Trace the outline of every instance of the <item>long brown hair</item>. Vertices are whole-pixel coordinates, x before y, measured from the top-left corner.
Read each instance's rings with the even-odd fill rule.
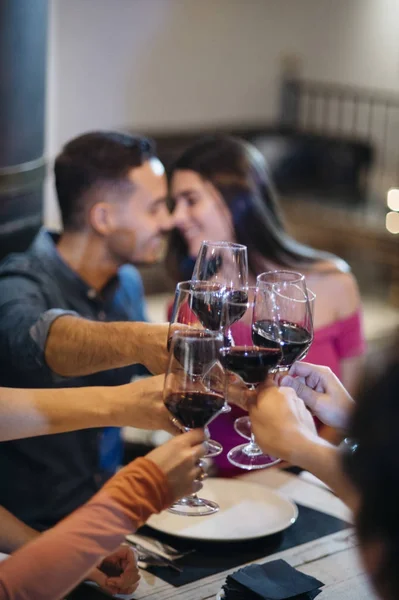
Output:
[[[207,136],[188,148],[170,169],[169,178],[178,170],[190,170],[196,172],[205,180],[209,181],[218,190],[231,214],[236,241],[248,247],[249,270],[254,276],[264,269],[264,259],[286,268],[296,269],[309,267],[318,262],[327,260],[335,264],[339,270],[348,271],[349,267],[344,261],[329,253],[316,250],[293,239],[287,232],[281,209],[265,162],[260,152],[251,144],[241,139],[228,136]],[[166,262],[170,274],[178,280],[181,276],[181,264],[188,256],[188,247],[181,233],[176,229],[171,233]]]

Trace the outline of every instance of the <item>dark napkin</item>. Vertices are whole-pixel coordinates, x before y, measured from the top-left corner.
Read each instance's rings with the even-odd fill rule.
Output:
[[[251,565],[239,570],[227,577],[226,583],[223,587],[225,600],[258,600],[261,598],[265,600],[272,600],[305,599],[309,600],[315,598],[320,592],[319,588],[324,584],[320,581],[310,576],[308,576],[296,570],[285,561],[280,559],[262,564]]]
[[[186,539],[160,533],[147,526],[138,531],[167,543],[180,550],[196,549],[194,553],[187,555],[175,563],[184,570],[180,573],[165,567],[149,567],[148,570],[160,578],[176,587],[184,585],[271,555],[322,537],[352,527],[349,523],[324,513],[298,504],[298,520],[283,532],[261,538],[238,542],[214,542]]]
[[[83,583],[69,593],[65,600],[110,600],[111,596],[96,586],[88,585]]]

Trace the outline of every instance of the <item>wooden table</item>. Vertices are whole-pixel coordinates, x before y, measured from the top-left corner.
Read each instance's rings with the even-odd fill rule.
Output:
[[[320,600],[372,600],[376,598],[369,585],[362,566],[358,558],[357,545],[353,530],[351,528],[281,552],[255,562],[263,563],[281,557],[296,568],[323,581],[325,584],[320,595]],[[299,503],[322,511],[339,518],[350,520],[350,513],[340,500],[327,490],[306,481],[297,476],[273,468],[268,470],[255,472],[243,476],[243,480],[259,483],[280,491]],[[176,588],[149,573],[142,571],[142,582],[133,597],[139,600],[213,600],[225,581],[227,575],[237,568]]]

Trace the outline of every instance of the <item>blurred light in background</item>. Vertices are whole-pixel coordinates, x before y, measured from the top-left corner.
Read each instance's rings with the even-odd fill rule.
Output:
[[[387,196],[387,204],[389,208],[393,211],[399,211],[399,189],[393,188],[392,188],[388,191]]]
[[[394,234],[398,234],[399,232],[399,212],[389,212],[386,216],[386,228],[390,233]],[[399,206],[398,209],[399,211]]]

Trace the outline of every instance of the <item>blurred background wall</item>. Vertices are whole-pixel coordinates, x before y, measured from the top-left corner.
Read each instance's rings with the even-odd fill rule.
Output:
[[[65,141],[82,132],[96,128],[128,127],[142,131],[183,130],[204,125],[249,124],[272,121],[278,113],[279,79],[283,58],[297,57],[304,78],[399,92],[399,0],[51,0],[50,5],[47,106],[46,113],[46,152],[50,161]],[[45,220],[48,225],[59,226],[58,214],[50,181],[46,186]],[[399,119],[392,134],[399,139]]]

